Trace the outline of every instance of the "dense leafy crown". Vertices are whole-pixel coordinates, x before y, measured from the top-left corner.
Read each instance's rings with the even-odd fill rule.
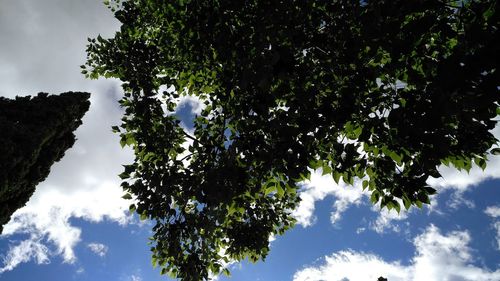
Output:
[[[450,163],[459,169],[470,169],[473,162],[484,168],[487,153],[497,141],[489,131],[495,126],[500,98],[498,65],[500,52],[499,15],[496,1],[405,0],[401,1],[300,0],[278,1],[133,0],[117,1],[108,2],[122,28],[110,39],[89,39],[87,63],[83,71],[88,77],[115,77],[123,81],[124,97],[120,103],[126,109],[121,128],[115,127],[121,134],[122,144],[133,146],[136,156],[135,163],[125,166],[123,188],[138,200],[131,208],[143,217],[155,220],[152,239],[153,263],[161,266],[162,270],[185,280],[201,280],[221,271],[228,258],[257,260],[267,256],[269,235],[281,234],[293,225],[291,211],[298,205],[297,184],[310,176],[310,169],[318,169],[348,183],[358,178],[371,193],[372,202],[400,211],[400,203],[407,207],[429,203],[429,195],[436,191],[425,183],[429,176],[440,177],[437,165]],[[193,131],[182,128],[175,112],[180,97],[188,94],[197,97],[205,107],[195,119]],[[163,91],[173,85],[176,91]]]
[[[63,157],[65,151],[71,147],[75,141],[74,131],[81,123],[82,118],[89,108],[89,100],[90,94],[78,92],[67,92],[57,96],[40,93],[34,97],[17,97],[11,100],[0,96],[0,233],[4,224],[8,222],[12,214],[18,209],[25,205],[35,190],[36,185],[45,179],[48,175],[52,165]]]

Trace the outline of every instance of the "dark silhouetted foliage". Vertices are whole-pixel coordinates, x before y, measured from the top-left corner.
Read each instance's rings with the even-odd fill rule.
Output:
[[[57,96],[40,93],[34,97],[17,97],[11,100],[0,96],[0,209],[0,234],[4,224],[9,221],[11,215],[18,209],[24,206],[35,190],[36,185],[47,177],[53,164],[62,158],[66,150],[74,144],[75,138],[73,131],[82,123],[81,119],[90,106],[89,93],[75,92],[67,92]]]
[[[295,224],[290,212],[298,205],[298,184],[310,176],[310,169],[321,169],[335,180],[352,184],[357,178],[371,194],[371,201],[394,210],[427,204],[435,190],[425,183],[430,176],[439,177],[438,166],[442,163],[469,170],[474,163],[484,168],[487,154],[497,141],[490,131],[496,124],[499,102],[500,25],[497,1],[453,1],[446,0],[362,1],[341,0],[237,1],[175,0],[107,1],[122,26],[112,39],[89,39],[87,63],[82,72],[89,78],[114,77],[123,80],[125,117],[121,126],[113,129],[121,134],[121,143],[135,149],[136,158],[121,175],[123,188],[138,200],[130,209],[155,221],[152,240],[153,264],[162,266],[162,271],[185,280],[203,280],[211,273],[228,272],[222,264],[229,259],[258,261],[268,255],[270,235],[281,234]],[[187,94],[199,97],[205,108],[194,120],[193,134],[181,127],[175,112],[180,97]],[[163,91],[173,85],[177,91]]]

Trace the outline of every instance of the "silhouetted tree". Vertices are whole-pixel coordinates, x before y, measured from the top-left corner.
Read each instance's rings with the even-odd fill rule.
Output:
[[[87,65],[82,72],[91,78],[114,77],[123,80],[125,116],[120,128],[114,128],[121,136],[121,144],[133,147],[137,159],[121,173],[123,189],[137,197],[137,203],[130,207],[143,217],[155,220],[152,241],[153,263],[162,266],[162,272],[187,280],[201,280],[224,269],[222,263],[228,259],[263,259],[269,251],[268,236],[282,233],[295,223],[290,213],[298,205],[297,184],[310,176],[310,169],[321,169],[335,180],[352,184],[357,177],[371,193],[371,201],[391,209],[426,204],[435,190],[425,183],[429,176],[440,177],[437,166],[442,163],[469,170],[474,162],[484,169],[487,153],[497,141],[489,131],[495,126],[499,103],[500,24],[497,1],[404,0],[386,1],[317,0],[261,1],[151,0],[107,1],[122,26],[112,39],[89,39]],[[194,119],[194,133],[183,129],[175,112],[180,97],[187,94],[199,97],[205,109]],[[173,85],[177,91],[163,91]]]
[[[75,92],[67,92],[58,96],[41,93],[34,97],[17,97],[11,100],[0,96],[0,234],[4,224],[8,222],[12,214],[18,209],[25,205],[35,190],[36,185],[45,179],[48,175],[52,165],[63,157],[65,151],[73,145],[75,141],[74,130],[82,123],[81,119],[89,107],[89,93]]]

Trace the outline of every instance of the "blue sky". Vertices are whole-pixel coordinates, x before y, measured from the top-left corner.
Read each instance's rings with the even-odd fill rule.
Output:
[[[55,164],[47,180],[40,184],[25,208],[16,212],[0,237],[0,280],[12,281],[49,280],[109,280],[126,281],[169,280],[151,266],[148,242],[151,225],[128,214],[128,201],[121,199],[122,193],[117,176],[133,156],[130,150],[120,148],[118,137],[111,132],[111,126],[119,124],[122,112],[117,102],[121,95],[119,82],[112,80],[86,81],[79,72],[79,67],[85,60],[86,37],[111,36],[119,26],[99,0],[0,0],[0,95],[9,97],[35,94],[40,91],[56,93],[72,90],[90,91],[92,106],[76,133],[78,140],[61,161]],[[336,185],[329,177],[316,174],[302,186],[301,195],[303,201],[295,213],[299,223],[294,229],[271,241],[271,251],[265,262],[252,263],[246,262],[230,264],[232,278],[219,277],[220,280],[374,280],[381,275],[393,280],[500,280],[500,157],[492,156],[485,171],[475,168],[469,173],[442,168],[443,178],[428,181],[440,192],[433,199],[431,207],[399,214],[382,211],[370,205],[367,195],[357,186]],[[195,100],[186,100],[180,111],[184,116],[197,111]],[[500,127],[493,132],[500,137]]]

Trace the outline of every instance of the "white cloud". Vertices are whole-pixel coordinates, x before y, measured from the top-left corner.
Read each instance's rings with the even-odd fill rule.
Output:
[[[486,280],[500,280],[500,270],[493,271],[473,265],[474,259],[471,254],[471,250],[468,246],[471,239],[467,231],[454,231],[445,235],[441,234],[438,228],[432,225],[414,239],[415,255],[409,265],[404,265],[397,261],[389,262],[376,255],[349,250],[336,252],[329,256],[325,256],[323,265],[307,267],[298,271],[294,275],[294,281],[333,280],[375,280],[381,275],[391,281],[422,280],[469,280],[473,281]]]
[[[105,245],[100,243],[90,243],[86,245],[90,250],[96,254],[101,257],[103,257],[106,255],[109,248]]]
[[[15,246],[11,246],[7,254],[3,259],[3,265],[0,269],[0,274],[4,272],[9,271],[13,269],[18,265],[29,261],[33,259],[37,264],[49,264],[49,251],[47,247],[42,244],[36,239],[22,241],[21,243]]]
[[[497,249],[500,250],[500,206],[490,206],[486,208],[485,213],[489,216],[496,220],[492,223],[492,227],[496,230],[496,235]]]
[[[128,202],[119,198],[123,192],[116,184],[104,183],[91,188],[75,191],[70,194],[62,193],[57,187],[49,186],[46,190],[38,192],[35,195],[26,206],[15,213],[12,220],[5,226],[3,236],[9,236],[18,233],[27,233],[32,234],[32,237],[41,237],[56,248],[55,254],[62,255],[64,262],[73,263],[76,259],[73,249],[81,240],[81,229],[70,224],[70,218],[79,218],[94,222],[99,222],[106,218],[123,224],[127,222],[127,218],[126,211]]]
[[[179,98],[178,104],[177,108],[189,107],[191,111],[191,114],[198,115],[200,115],[202,110],[205,108],[205,105],[200,98],[196,96],[186,95]]]
[[[140,276],[136,275],[131,275],[130,277],[130,281],[142,281],[142,278]]]
[[[86,58],[85,49],[87,43],[87,37],[95,37],[100,33],[104,37],[111,36],[119,26],[117,22],[101,1],[31,0],[19,0],[15,1],[2,1],[0,13],[0,38],[9,38],[9,40],[3,40],[0,46],[0,86],[0,96],[31,95],[41,91],[56,93],[73,90],[90,90],[96,81],[85,80],[80,73],[79,65],[83,64]]]
[[[346,251],[340,251],[324,258],[326,264],[315,267],[314,266],[305,268],[295,273],[293,279],[295,281],[303,281],[348,280],[352,281],[359,280],[376,280],[381,276],[388,277],[389,280],[407,280],[407,273],[404,268],[397,262],[389,263],[385,262],[375,255],[359,253],[349,250]]]
[[[339,184],[335,183],[331,175],[323,175],[319,169],[318,171],[312,172],[310,180],[304,182],[300,193],[301,201],[299,207],[294,211],[293,215],[297,219],[297,223],[305,227],[313,225],[316,220],[314,213],[316,201],[323,200],[328,196],[332,196],[336,199],[333,205],[333,210],[330,215],[330,222],[334,225],[340,221],[344,212],[353,205],[356,206],[363,203],[372,204],[368,202],[369,195],[369,191],[363,191],[361,187],[361,181],[355,181],[354,186],[347,185],[342,180]],[[388,230],[396,232],[401,232],[401,226],[395,222],[404,221],[408,216],[408,212],[403,208],[399,214],[394,210],[389,211],[385,208],[381,210],[379,205],[374,205],[371,209],[377,216],[376,220],[368,223],[371,229],[379,233],[383,233]],[[366,230],[363,228],[357,232],[358,234]]]
[[[299,207],[294,211],[293,215],[297,219],[297,223],[305,227],[313,225],[316,220],[314,213],[316,201],[323,200],[328,196],[332,196],[336,199],[333,205],[333,210],[330,215],[330,222],[335,225],[342,219],[342,215],[352,204],[356,206],[363,203],[372,204],[368,202],[369,191],[363,191],[361,187],[361,181],[355,181],[354,186],[347,185],[343,182],[335,183],[331,175],[323,175],[319,169],[318,171],[312,172],[310,180],[304,182],[300,193],[301,201]],[[387,230],[398,232],[401,230],[401,226],[395,223],[397,221],[402,221],[408,218],[408,212],[403,208],[399,214],[393,210],[390,211],[385,208],[381,210],[379,205],[375,205],[370,209],[378,215],[375,221],[369,222],[370,228],[378,233],[383,233]],[[363,228],[359,233],[366,229]]]
[[[496,231],[496,235],[497,249],[500,250],[500,221],[497,221],[492,224],[493,227]]]
[[[500,217],[500,206],[490,206],[486,208],[485,213],[491,217],[493,218],[497,218]]]
[[[360,234],[366,231],[366,228],[364,227],[360,227],[356,229],[356,234]]]
[[[46,181],[38,185],[34,194],[24,208],[18,210],[4,229],[1,240],[19,233],[28,234],[29,238],[23,241],[12,241],[3,263],[4,270],[11,270],[21,262],[32,260],[43,263],[48,262],[53,255],[60,255],[65,263],[73,263],[77,259],[73,249],[81,240],[81,229],[71,224],[71,218],[77,218],[93,222],[108,220],[124,224],[128,222],[128,207],[131,202],[121,199],[123,193],[117,175],[123,171],[122,164],[131,163],[132,151],[120,149],[118,136],[111,132],[111,126],[119,124],[122,113],[117,101],[120,97],[118,81],[109,80],[88,81],[81,75],[79,66],[85,62],[86,37],[95,37],[100,32],[104,37],[111,36],[118,26],[116,21],[100,1],[32,0],[20,0],[3,2],[0,11],[0,38],[10,38],[0,45],[0,95],[11,97],[18,95],[33,95],[40,91],[56,94],[67,91],[87,91],[92,93],[90,110],[83,119],[83,125],[76,130],[77,141],[60,162],[54,164]],[[18,255],[25,251],[27,255]]]
[[[359,205],[362,201],[363,196],[367,194],[360,187],[360,182],[355,182],[354,187],[341,182],[339,184],[335,183],[331,175],[324,175],[323,177],[321,170],[311,172],[311,180],[304,181],[302,187],[300,194],[301,201],[299,207],[292,213],[297,220],[297,223],[305,227],[311,226],[315,223],[316,217],[314,216],[315,202],[319,200],[323,200],[326,196],[334,196],[336,200],[333,205],[334,209],[330,216],[330,219],[333,224],[337,223],[341,218],[342,213],[351,205]]]
[[[369,224],[371,229],[380,234],[386,232],[386,230],[390,230],[394,232],[401,232],[401,226],[395,222],[406,220],[408,217],[408,211],[402,208],[399,214],[394,210],[389,210],[385,208],[381,210],[379,205],[374,205],[371,210],[378,213],[377,219]],[[408,229],[405,229],[406,233]],[[399,204],[402,206],[404,204]]]

